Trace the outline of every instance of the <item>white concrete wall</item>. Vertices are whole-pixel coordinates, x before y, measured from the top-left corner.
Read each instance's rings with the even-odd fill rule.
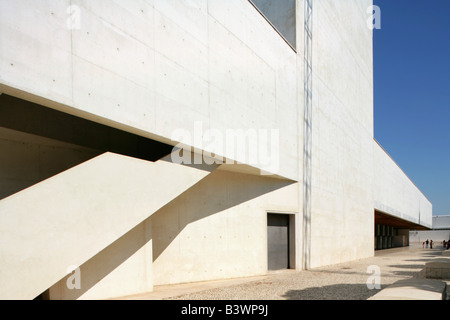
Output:
[[[314,1],[313,12],[313,48],[312,53],[313,69],[312,158],[312,181],[311,256],[310,266],[313,267],[337,263],[367,257],[373,255],[373,196],[372,192],[373,170],[372,144],[373,132],[373,84],[372,31],[366,26],[367,17],[366,10],[373,2],[369,0],[330,1]]]
[[[81,266],[81,290],[69,290],[66,283],[74,277],[69,274],[49,289],[49,299],[94,299],[123,296],[152,290],[153,285],[171,284],[267,274],[267,212],[289,213],[295,216],[295,223],[300,223],[299,215],[296,211],[298,200],[298,184],[294,182],[220,170],[217,170],[177,198],[156,212],[150,217]],[[294,234],[293,267],[300,266],[301,248],[298,244],[299,234]]]
[[[61,0],[14,1],[0,0],[0,91],[38,102],[48,106],[166,142],[172,137],[174,130],[184,128],[193,134],[194,122],[201,121],[204,130],[216,129],[223,133],[227,129],[279,129],[279,175],[298,180],[298,114],[303,115],[297,99],[297,55],[247,0],[198,0],[194,1],[174,0],[131,1],[127,0]],[[248,151],[239,158],[225,149],[222,155],[248,164]],[[188,143],[212,151],[216,146],[202,146],[200,140]],[[67,22],[76,21],[73,29],[68,28]]]
[[[296,214],[296,224],[301,222],[297,211],[298,201],[298,184],[283,180],[230,172],[221,170],[217,170],[202,181],[157,212],[149,219],[152,225],[154,266],[153,267],[155,285],[260,275],[267,273],[267,212]],[[300,260],[301,248],[298,239],[301,235],[296,233],[297,240],[295,246],[297,265],[292,267],[301,268]],[[302,230],[298,224],[295,229]]]
[[[128,252],[132,260],[129,264],[134,265],[134,254],[128,250],[114,250],[127,245],[128,239],[114,243],[155,212],[210,173],[216,166],[201,166],[191,167],[175,164],[166,159],[151,162],[110,153],[105,153],[0,201],[0,261],[2,261],[0,276],[0,297],[4,299],[33,299],[66,276],[70,266],[81,266],[94,257],[93,265],[104,265],[106,271],[110,266],[110,261],[102,257],[101,251],[113,244],[113,248],[106,251],[105,255],[117,254],[125,258]],[[107,292],[108,297],[122,293],[127,290],[122,287],[115,274],[111,285],[115,290],[98,290],[102,293]],[[95,273],[88,276],[88,282],[97,277],[95,269],[89,263],[85,267]],[[140,293],[143,286],[137,285],[131,293]]]
[[[437,216],[433,216],[432,219],[432,223],[433,229],[450,229],[450,215],[439,215]]]
[[[153,291],[153,272],[151,223],[147,220],[141,223],[83,264],[79,269],[71,273],[49,288],[48,293],[48,299],[53,300],[64,300],[105,299],[130,295]]]
[[[432,228],[432,204],[426,197],[376,141],[373,142],[374,168],[374,208],[399,218]]]

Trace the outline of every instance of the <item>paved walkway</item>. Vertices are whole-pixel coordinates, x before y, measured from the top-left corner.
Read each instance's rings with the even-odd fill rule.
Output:
[[[376,251],[374,257],[341,264],[318,268],[306,271],[288,270],[270,273],[262,276],[225,280],[163,286],[155,286],[154,291],[150,293],[120,298],[121,299],[148,300],[174,299],[181,300],[365,300],[378,292],[377,288],[369,290],[367,283],[369,277],[374,276],[374,271],[380,271],[381,289],[401,279],[417,277],[424,277],[422,270],[426,262],[435,257],[441,255],[442,248],[426,249],[414,247],[407,247]],[[450,282],[446,283],[450,286]]]

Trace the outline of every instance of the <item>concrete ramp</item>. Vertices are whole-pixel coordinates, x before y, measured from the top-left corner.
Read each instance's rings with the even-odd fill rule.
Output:
[[[216,166],[199,165],[191,166],[172,163],[169,156],[156,162],[152,162],[110,153],[105,153],[0,201],[0,299],[33,299],[72,271],[69,266],[80,266],[85,262],[147,218],[159,209],[208,175]]]
[[[408,279],[400,280],[389,286],[367,300],[446,300],[446,283],[442,281],[428,279],[414,278],[412,279]]]
[[[431,260],[426,263],[425,266],[425,272],[426,278],[437,279],[446,279],[450,280],[450,257],[444,256],[443,257],[439,257]]]

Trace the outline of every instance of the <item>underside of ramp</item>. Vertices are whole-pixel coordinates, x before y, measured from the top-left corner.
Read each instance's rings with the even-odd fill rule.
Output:
[[[212,172],[217,167],[204,165],[189,166],[171,162],[171,154],[155,162],[107,152],[92,159],[8,197],[0,201],[0,258],[2,265],[0,272],[0,299],[33,299],[70,273],[70,266],[80,266],[151,215]]]

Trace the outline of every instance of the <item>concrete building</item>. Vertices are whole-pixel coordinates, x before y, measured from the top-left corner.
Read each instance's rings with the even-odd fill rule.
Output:
[[[229,0],[57,0],[0,0],[0,298],[5,299],[33,299],[42,295],[50,299],[103,299],[151,291],[158,285],[260,275],[274,269],[290,268],[301,270],[373,256],[375,248],[407,244],[407,231],[431,228],[432,204],[373,138],[373,56],[371,0],[282,0],[275,7],[267,1]]]

